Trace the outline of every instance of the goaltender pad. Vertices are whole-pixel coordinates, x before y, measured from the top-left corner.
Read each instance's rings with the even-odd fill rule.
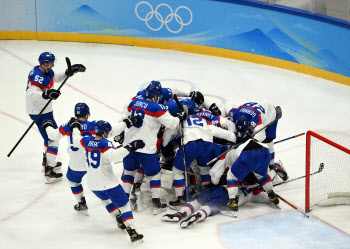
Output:
[[[308,131],[306,135],[306,176],[305,189],[306,193],[305,200],[305,208],[306,212],[310,212],[316,205],[331,205],[350,204],[350,131],[341,131],[319,130],[317,131]],[[321,164],[325,164],[322,172],[315,174],[311,173],[318,170]]]

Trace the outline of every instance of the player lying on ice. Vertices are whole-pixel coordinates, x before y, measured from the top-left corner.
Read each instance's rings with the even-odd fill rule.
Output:
[[[195,200],[182,207],[178,213],[164,215],[162,220],[176,222],[183,218],[188,217],[180,223],[181,228],[186,228],[199,221],[203,220],[209,216],[214,215],[220,212],[235,217],[237,216],[238,207],[247,202],[267,202],[271,201],[274,205],[278,205],[279,201],[273,190],[270,176],[267,173],[270,160],[270,154],[267,148],[262,146],[261,144],[251,139],[250,139],[236,149],[232,150],[225,155],[215,164],[210,173],[214,184],[220,184],[219,180],[224,173],[226,167],[230,165],[230,169],[227,173],[227,187],[219,186],[215,186],[207,189],[197,195]]]

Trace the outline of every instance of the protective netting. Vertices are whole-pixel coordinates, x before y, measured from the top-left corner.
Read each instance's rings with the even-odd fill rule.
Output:
[[[316,205],[327,205],[350,204],[350,156],[349,151],[344,151],[324,141],[320,138],[311,135],[309,152],[310,150],[310,192],[309,197],[310,209]],[[318,130],[314,132],[334,142],[335,143],[344,147],[348,150],[350,150],[350,131]],[[324,166],[320,173],[314,173],[320,170],[320,166],[323,162]]]

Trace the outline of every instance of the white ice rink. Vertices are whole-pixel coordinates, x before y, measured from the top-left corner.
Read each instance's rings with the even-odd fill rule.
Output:
[[[336,129],[349,130],[350,87],[317,78],[280,69],[233,60],[172,51],[112,45],[60,42],[22,41],[0,41],[1,82],[0,101],[1,148],[0,179],[0,249],[52,249],[69,248],[90,249],[133,248],[127,235],[117,228],[116,224],[96,197],[89,190],[85,181],[84,185],[90,216],[82,216],[74,211],[75,200],[66,179],[56,184],[46,185],[41,169],[43,141],[36,128],[31,130],[9,159],[7,155],[32,121],[25,112],[25,92],[28,73],[37,63],[40,52],[51,51],[58,59],[54,70],[59,73],[66,69],[65,56],[69,57],[73,64],[80,63],[86,66],[86,73],[80,73],[69,79],[62,89],[60,98],[54,102],[54,113],[57,124],[66,123],[73,114],[74,105],[78,102],[86,102],[90,107],[92,120],[104,119],[112,123],[118,120],[123,106],[134,94],[151,80],[161,80],[163,87],[174,87],[199,90],[205,95],[220,103],[242,103],[264,99],[282,107],[284,117],[279,121],[277,140],[310,130],[323,129]],[[350,248],[350,206],[322,207],[312,211],[309,219],[282,202],[280,210],[268,205],[250,203],[240,207],[237,219],[219,215],[211,217],[189,229],[181,229],[178,224],[170,224],[160,221],[161,215],[154,216],[150,209],[134,213],[137,229],[145,236],[143,244],[138,248],[166,249],[181,248],[331,248]],[[283,161],[291,178],[305,175],[305,135],[276,145],[276,158]],[[274,188],[277,193],[300,208],[304,210],[304,181],[300,180]],[[66,139],[60,141],[59,159],[63,162],[63,172],[67,169]],[[120,174],[123,165],[118,164],[115,171]]]

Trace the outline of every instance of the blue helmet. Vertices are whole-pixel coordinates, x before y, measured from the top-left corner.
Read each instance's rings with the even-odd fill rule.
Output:
[[[41,53],[38,60],[40,64],[40,65],[44,65],[45,61],[46,62],[50,63],[55,61],[55,57],[54,54],[53,54],[49,52],[45,52]]]
[[[162,94],[162,90],[161,83],[158,81],[153,81],[147,86],[146,90],[146,94],[145,92],[147,98],[155,99],[153,98],[156,96],[158,96],[158,102]]]
[[[90,116],[90,112],[89,107],[87,104],[83,103],[77,103],[74,110],[75,116],[79,115],[80,116],[84,116],[84,117],[88,115]]]
[[[240,113],[237,115],[237,119],[233,122],[235,122],[237,131],[241,133],[246,133],[250,127],[252,118],[249,114],[245,113]]]
[[[105,131],[106,132],[109,133],[112,129],[111,125],[107,122],[102,120],[100,120],[96,122],[95,127],[95,133],[98,135],[103,135]]]

